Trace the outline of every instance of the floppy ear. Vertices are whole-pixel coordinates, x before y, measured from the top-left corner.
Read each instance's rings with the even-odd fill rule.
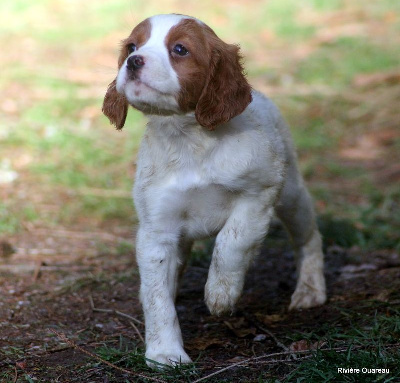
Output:
[[[116,87],[116,79],[109,84],[103,103],[102,111],[109,119],[111,124],[114,124],[118,130],[122,129],[125,123],[127,115],[128,107],[128,103],[125,97],[117,92]]]
[[[217,126],[228,121],[243,112],[244,110],[252,100],[251,92],[251,88],[244,75],[238,46],[226,44],[220,40],[218,46],[212,50],[209,71],[209,75],[197,104],[195,111],[196,118],[200,125],[212,130]]]
[[[111,124],[115,125],[118,130],[122,129],[125,123],[127,115],[129,105],[125,97],[121,94],[117,92],[116,85],[116,79],[114,79],[109,85],[107,89],[105,97],[103,102],[102,111],[109,119]],[[120,69],[128,55],[129,54],[126,45],[127,39],[121,41],[121,47],[120,54],[118,60],[118,70]]]

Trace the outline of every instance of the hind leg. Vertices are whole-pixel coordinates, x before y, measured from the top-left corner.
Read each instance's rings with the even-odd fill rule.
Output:
[[[326,290],[323,269],[324,258],[322,250],[322,241],[316,223],[314,211],[311,198],[295,165],[289,168],[287,179],[281,194],[279,202],[276,208],[277,215],[281,219],[287,230],[294,246],[297,260],[297,283],[295,291],[292,296],[289,310],[296,309],[309,308],[323,304],[326,300]]]
[[[174,286],[175,293],[174,294],[174,299],[175,301],[177,296],[180,286],[181,288],[182,278],[184,273],[186,269],[187,263],[190,256],[191,251],[193,244],[194,241],[190,239],[184,238],[182,238],[179,244],[179,259],[178,270]]]

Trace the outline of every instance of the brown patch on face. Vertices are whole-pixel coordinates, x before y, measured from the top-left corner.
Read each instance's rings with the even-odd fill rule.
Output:
[[[217,126],[228,121],[244,111],[252,99],[251,88],[244,75],[238,46],[224,43],[209,27],[192,19],[185,19],[171,29],[166,38],[166,45],[170,55],[171,63],[178,76],[181,87],[181,92],[178,97],[178,102],[183,112],[194,110],[198,122],[203,126],[209,129],[213,129]],[[177,43],[183,45],[190,53],[185,56],[180,56],[172,52]]]
[[[150,37],[151,33],[151,24],[148,18],[137,25],[132,31],[128,38],[124,39],[121,43],[121,49],[118,64],[119,69],[129,55],[128,46],[131,44],[135,44],[137,48],[141,47],[143,45],[147,42]]]
[[[109,118],[111,124],[115,125],[117,129],[122,129],[125,122],[128,110],[128,103],[125,97],[117,92],[116,87],[116,78],[109,85],[106,94],[104,98],[102,110],[105,115]],[[120,53],[118,61],[118,70],[119,70],[129,55],[128,45],[133,43],[138,47],[146,43],[150,36],[151,32],[151,26],[150,21],[146,19],[135,27],[128,38],[122,41]]]
[[[209,49],[203,29],[199,23],[192,19],[184,19],[170,30],[165,41],[168,51],[171,52],[170,57],[171,64],[178,76],[181,88],[178,100],[179,105],[182,111],[187,112],[195,109],[206,81],[208,69]],[[174,47],[178,44],[182,44],[190,53],[182,57],[172,52]]]

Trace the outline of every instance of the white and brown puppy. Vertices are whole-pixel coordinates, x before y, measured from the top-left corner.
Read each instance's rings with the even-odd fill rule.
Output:
[[[247,269],[267,233],[271,218],[275,211],[288,230],[298,257],[298,279],[295,291],[291,298],[290,309],[307,308],[323,304],[326,298],[321,239],[316,225],[312,202],[297,168],[296,157],[288,129],[278,110],[270,100],[252,89],[243,74],[238,47],[224,43],[206,24],[192,17],[172,14],[154,16],[139,23],[123,43],[118,63],[119,71],[117,77],[109,86],[104,100],[103,111],[119,130],[123,127],[129,104],[146,114],[149,120],[139,152],[134,197],[140,224],[137,235],[137,258],[141,279],[140,295],[144,310],[146,330],[146,357],[159,363],[168,364],[191,362],[184,348],[174,303],[180,274],[194,239],[217,235],[205,291],[205,301],[211,313],[217,315],[232,311],[241,294]]]

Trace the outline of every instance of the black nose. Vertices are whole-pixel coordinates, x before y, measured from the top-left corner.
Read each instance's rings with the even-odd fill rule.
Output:
[[[138,55],[132,55],[134,56],[130,56],[127,61],[127,68],[130,70],[136,70],[144,66],[145,64],[144,58],[142,56]]]

